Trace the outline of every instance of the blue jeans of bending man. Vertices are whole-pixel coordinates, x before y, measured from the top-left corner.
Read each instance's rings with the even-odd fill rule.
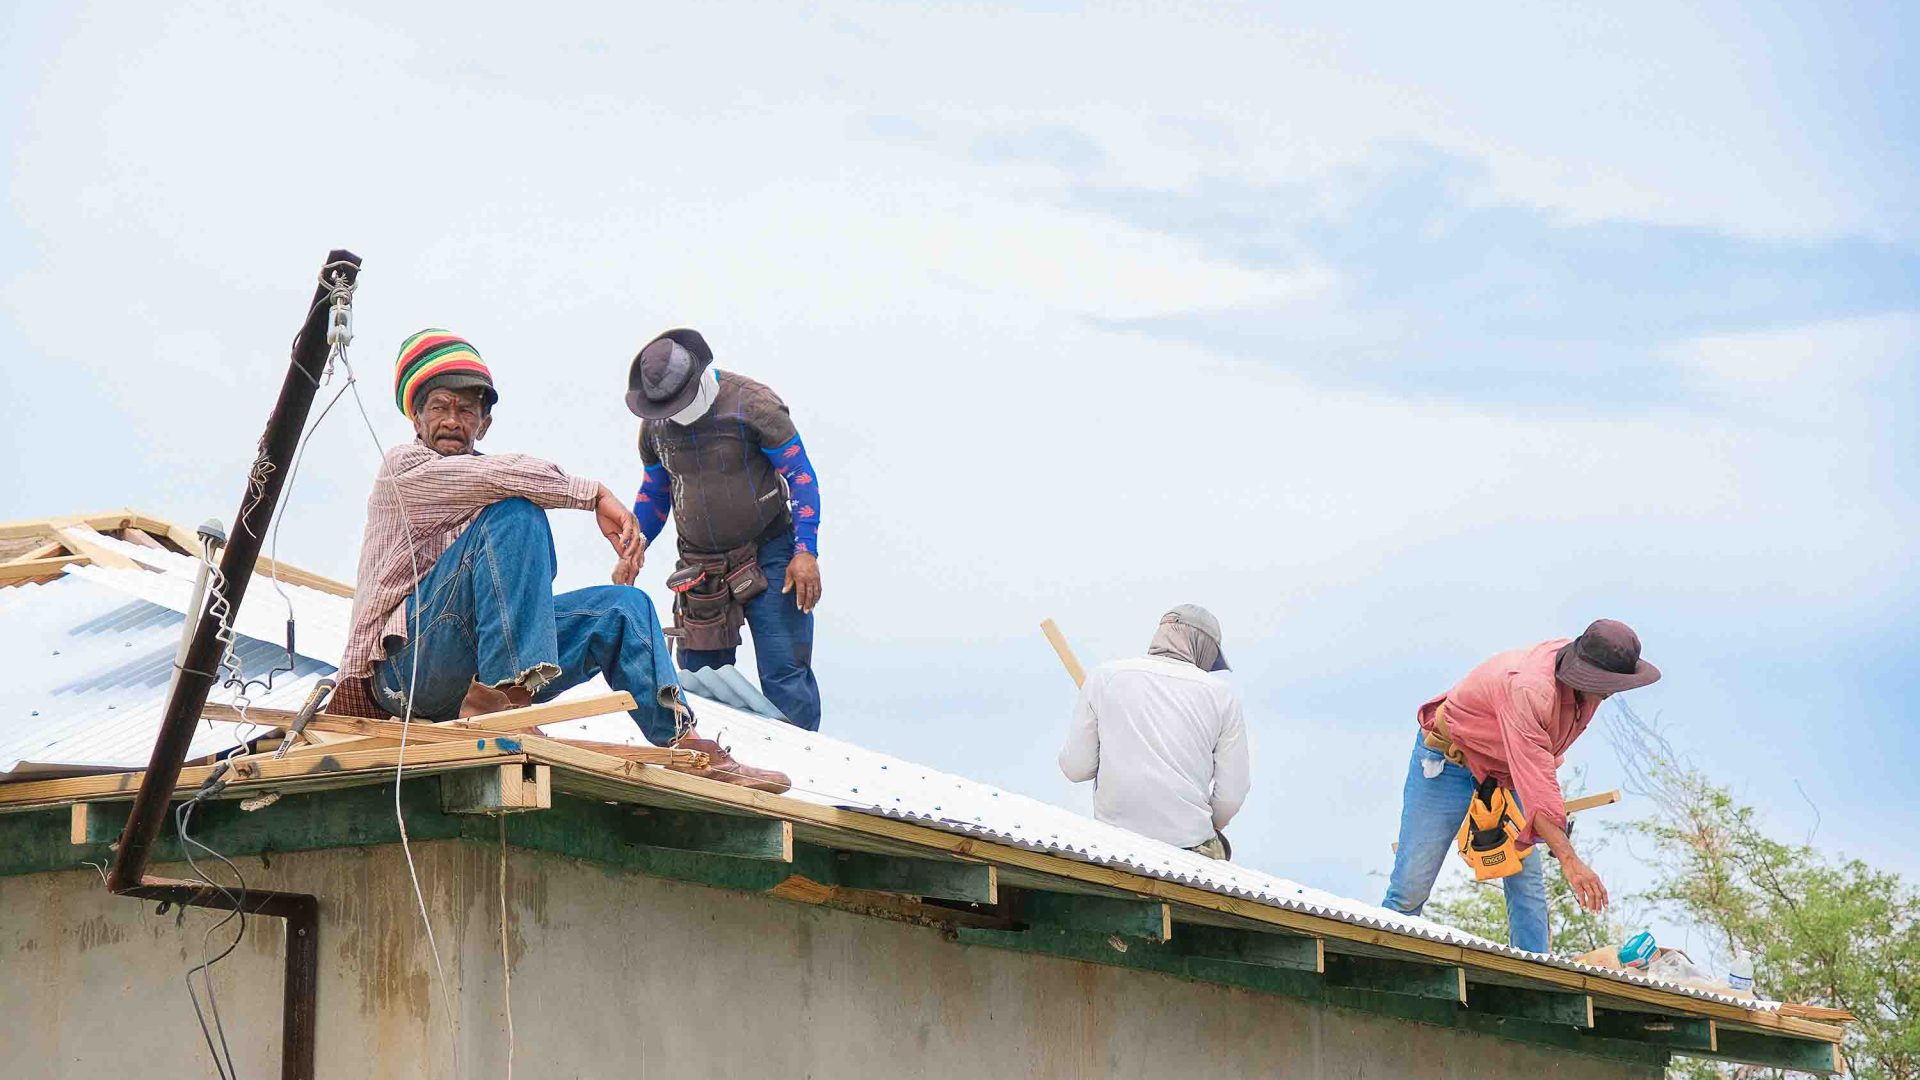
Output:
[[[794,551],[794,537],[789,533],[765,541],[758,550],[758,561],[768,581],[768,589],[745,605],[746,622],[752,637],[762,693],[797,727],[818,731],[821,718],[820,692],[811,664],[813,645],[813,615],[801,612],[795,594],[781,591]],[[679,665],[686,670],[732,665],[737,659],[737,649],[697,650],[682,649]]]
[[[1405,782],[1397,851],[1387,894],[1381,906],[1405,914],[1420,915],[1445,861],[1454,854],[1457,833],[1466,816],[1476,785],[1472,772],[1426,746],[1417,733]],[[1543,873],[1543,844],[1536,843],[1523,860],[1521,872],[1502,879],[1507,905],[1510,945],[1541,954],[1549,948],[1548,912]],[[1427,776],[1432,762],[1440,763],[1436,775]]]
[[[472,680],[497,688],[517,682],[532,691],[534,702],[544,702],[600,673],[614,689],[630,692],[638,705],[631,715],[652,744],[665,745],[675,736],[675,714],[659,704],[659,689],[678,684],[654,605],[643,590],[609,584],[553,595],[552,586],[557,564],[546,513],[525,499],[513,498],[486,507],[428,572],[406,604],[411,639],[374,665],[372,684],[375,700],[392,715],[404,715],[410,695],[415,717],[432,721],[455,719]]]

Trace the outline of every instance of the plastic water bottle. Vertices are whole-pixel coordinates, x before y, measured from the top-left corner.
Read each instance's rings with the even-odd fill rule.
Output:
[[[1751,957],[1743,950],[1735,949],[1728,967],[1727,982],[1736,993],[1751,993],[1754,985],[1753,966]]]

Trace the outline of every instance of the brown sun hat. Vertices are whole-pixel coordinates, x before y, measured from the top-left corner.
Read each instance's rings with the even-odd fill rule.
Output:
[[[1556,677],[1574,689],[1594,693],[1613,693],[1649,685],[1662,677],[1659,669],[1640,657],[1641,643],[1636,633],[1624,623],[1608,619],[1594,621],[1578,638],[1561,648],[1556,664]]]

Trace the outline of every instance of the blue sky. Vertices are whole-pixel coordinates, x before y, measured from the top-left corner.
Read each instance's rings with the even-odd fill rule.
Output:
[[[0,219],[0,393],[12,403],[0,517],[27,517],[129,504],[182,521],[229,515],[315,266],[336,245],[366,257],[355,350],[384,439],[405,437],[379,388],[399,340],[425,324],[465,332],[493,363],[504,400],[488,448],[535,452],[622,489],[639,478],[620,380],[634,348],[664,326],[700,326],[721,359],[785,395],[820,467],[825,503],[818,659],[833,733],[1077,807],[1089,801],[1053,770],[1072,692],[1034,627],[1057,617],[1088,661],[1139,652],[1166,606],[1196,600],[1220,613],[1255,733],[1255,792],[1233,834],[1244,861],[1368,899],[1380,892],[1414,707],[1487,654],[1615,616],[1635,624],[1667,679],[1635,696],[1698,761],[1798,836],[1814,819],[1836,847],[1918,876],[1920,739],[1914,724],[1920,241],[1913,14],[1894,5],[1534,5],[1523,11],[1210,5],[1178,13],[1148,4],[709,6],[660,13],[470,5],[456,18],[347,2],[320,14],[195,2],[11,7],[0,51],[0,123],[7,181]],[[284,558],[349,577],[375,448],[343,421],[318,432],[288,509]],[[603,581],[607,561],[586,517],[556,519],[566,586]],[[1618,775],[1605,740],[1587,739],[1569,757],[1602,785]],[[1617,849],[1601,873],[1630,884],[1638,869]]]

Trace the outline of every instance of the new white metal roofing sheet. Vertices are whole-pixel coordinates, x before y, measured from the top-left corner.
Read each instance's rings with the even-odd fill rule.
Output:
[[[49,582],[0,588],[0,655],[7,658],[6,678],[0,680],[0,777],[92,770],[138,769],[147,765],[158,729],[184,620],[181,613],[122,592],[88,575],[69,574]],[[318,679],[334,671],[332,665],[297,656],[294,672],[277,676],[272,692],[252,694],[252,704],[296,709]],[[284,660],[283,642],[242,637],[235,650],[251,674],[262,675]],[[196,731],[188,756],[201,757],[231,747],[240,739],[240,726],[207,720]],[[212,699],[232,704],[233,692],[217,689]],[[160,578],[142,571],[118,571],[123,574]]]
[[[1117,868],[1296,911],[1659,987],[1679,993],[1749,1007],[1773,1006],[1513,949],[1426,919],[1399,914],[1245,866],[1212,860],[1031,798],[869,750],[745,710],[772,710],[738,671],[698,672],[687,679],[689,693],[725,698],[745,709],[703,697],[695,703],[701,733],[731,746],[748,763],[783,770],[793,779],[792,798],[877,814]],[[197,564],[192,558],[109,540],[152,572],[77,566],[55,582],[0,590],[0,656],[37,659],[17,665],[21,678],[0,683],[0,776],[41,763],[107,768],[143,767],[150,753]],[[330,674],[344,644],[352,601],[313,589],[283,585],[298,617],[299,667],[253,704],[296,709],[316,679]],[[238,621],[249,671],[262,672],[283,652],[285,608],[266,580],[255,579]],[[617,714],[545,726],[548,734],[641,744],[644,740],[628,716]],[[192,755],[214,752],[235,740],[235,725],[207,723],[196,737]],[[605,691],[597,679],[565,696]]]

